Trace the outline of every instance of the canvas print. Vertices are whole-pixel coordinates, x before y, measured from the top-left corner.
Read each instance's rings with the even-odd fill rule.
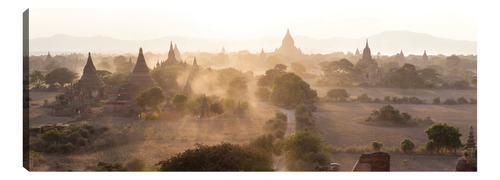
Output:
[[[251,171],[299,172],[434,171],[477,171],[477,63],[476,18],[474,13],[461,11],[409,9],[404,10],[348,7],[331,7],[303,8],[297,4],[288,8],[278,8],[274,5],[225,8],[221,6],[158,9],[102,8],[32,8],[23,13],[24,80],[23,101],[23,166],[30,171]]]

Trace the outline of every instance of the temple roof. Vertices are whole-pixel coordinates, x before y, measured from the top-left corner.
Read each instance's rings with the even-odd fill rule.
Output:
[[[366,45],[363,51],[362,60],[372,60],[371,53],[371,51],[368,44],[368,40],[366,40]]]
[[[96,69],[94,65],[91,57],[91,53],[89,51],[87,62],[83,70],[83,72],[82,76],[78,82],[77,81],[77,85],[78,85],[85,88],[91,88],[96,89],[101,87],[105,85],[104,84],[100,78],[98,77]]]
[[[149,69],[145,61],[145,59],[144,57],[142,48],[140,48],[138,57],[137,61],[133,70],[133,74],[134,73],[142,72],[149,73]]]
[[[175,51],[173,47],[172,42],[170,44],[170,48],[168,53],[168,57],[165,63],[166,63],[167,66],[170,65],[176,64],[177,62],[176,56],[175,55]]]

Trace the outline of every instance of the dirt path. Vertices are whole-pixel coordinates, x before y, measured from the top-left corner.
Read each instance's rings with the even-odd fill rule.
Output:
[[[272,105],[268,103],[260,103],[261,106],[266,107],[272,108],[276,110],[281,112],[287,116],[287,128],[285,133],[285,137],[295,134],[295,110],[289,110]],[[284,153],[279,156],[277,156],[273,155],[273,165],[277,172],[278,171],[287,171],[285,165],[285,157],[286,153]]]

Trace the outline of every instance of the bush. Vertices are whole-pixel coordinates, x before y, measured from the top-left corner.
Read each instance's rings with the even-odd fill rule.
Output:
[[[411,140],[407,139],[406,139],[402,141],[401,144],[401,149],[406,153],[411,152],[413,151],[415,147],[413,142]]]
[[[177,112],[183,112],[185,108],[188,101],[188,99],[187,95],[180,93],[178,94],[176,94],[172,99],[172,103]]]
[[[181,153],[177,154],[166,160],[158,162],[156,165],[159,171],[272,171],[272,158],[265,153],[254,148],[244,148],[239,145],[235,145],[228,143],[220,143],[222,144],[210,146],[197,144],[195,149],[189,149]]]
[[[442,103],[445,105],[455,105],[458,103],[453,99],[447,99]]]
[[[367,120],[383,121],[397,123],[403,124],[408,122],[411,118],[411,115],[407,113],[400,114],[400,111],[395,109],[395,108],[390,105],[386,105],[378,110],[373,110],[370,116]]]
[[[432,104],[437,104],[437,105],[441,104],[440,97],[436,97],[438,98],[434,98]]]
[[[455,150],[461,147],[463,147],[463,145],[460,140],[461,134],[458,128],[451,126],[447,125],[446,123],[442,124],[443,123],[437,123],[439,124],[434,124],[429,127],[429,128],[425,130],[426,135],[427,133],[428,141],[426,145],[426,149],[430,151],[435,150],[439,153],[442,148],[445,148],[449,150]]]
[[[381,151],[379,150],[383,147],[383,143],[381,142],[376,141],[372,141],[371,144],[372,147],[374,151]]]
[[[457,103],[460,104],[467,104],[470,102],[466,101],[468,100],[463,97],[461,97],[457,99]]]
[[[366,93],[362,93],[364,94],[359,95],[357,99],[359,102],[370,102],[371,100],[371,99]]]
[[[339,99],[345,99],[349,97],[349,96],[348,92],[344,89],[332,89],[328,91],[327,94],[328,97],[336,100]]]

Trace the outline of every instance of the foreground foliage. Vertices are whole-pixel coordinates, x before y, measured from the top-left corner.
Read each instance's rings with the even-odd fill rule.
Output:
[[[164,161],[161,161],[157,164],[158,170],[163,171],[272,171],[272,158],[264,152],[254,148],[244,148],[239,145],[235,145],[228,143],[222,143],[220,144],[211,146],[199,144],[196,144],[196,149],[189,149],[182,153],[180,153]]]

